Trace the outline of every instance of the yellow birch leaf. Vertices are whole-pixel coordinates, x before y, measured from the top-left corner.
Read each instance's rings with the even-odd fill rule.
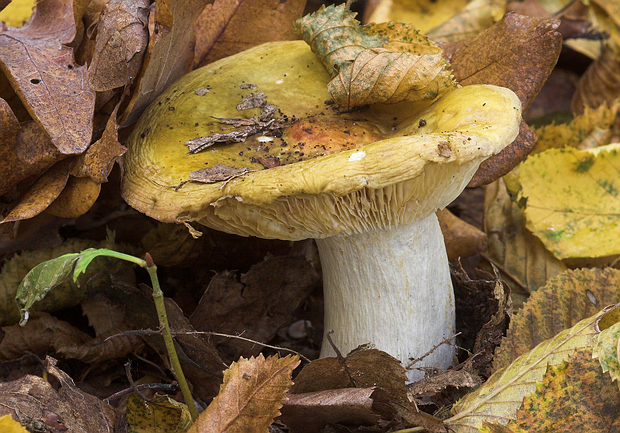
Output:
[[[219,393],[207,408],[190,428],[189,433],[225,433],[267,432],[268,427],[280,413],[280,409],[285,398],[285,394],[292,383],[290,376],[293,370],[299,363],[299,357],[290,355],[283,358],[273,356],[265,359],[261,353],[258,357],[247,359],[242,358],[237,362],[233,363],[230,368],[224,371],[224,380]]]
[[[171,432],[182,433],[187,431],[191,425],[191,416],[186,406],[173,400],[167,396],[158,395],[150,402],[143,400],[134,394],[131,394],[127,401],[126,415],[128,426],[128,433],[167,433]]]
[[[545,125],[535,129],[535,132],[538,137],[538,142],[532,152],[532,155],[554,148],[572,147],[577,148],[585,141],[594,134],[601,130],[610,131],[614,124],[617,112],[620,106],[620,102],[617,101],[610,106],[603,104],[594,109],[585,106],[585,111],[582,115],[576,116],[569,124],[553,124]],[[608,142],[603,142],[598,145],[610,144]]]
[[[615,323],[610,327],[601,331],[598,338],[597,343],[593,349],[593,357],[599,360],[603,372],[609,372],[614,381],[620,381],[620,323]]]
[[[550,279],[547,284],[532,295],[519,312],[512,317],[509,330],[501,345],[496,351],[494,357],[494,370],[506,367],[519,356],[528,351],[543,341],[551,338],[563,329],[570,328],[578,322],[594,314],[607,305],[615,304],[620,302],[620,271],[612,268],[598,269],[568,270]]]
[[[620,245],[617,241],[620,237],[620,181],[617,176],[620,171],[620,143],[617,143],[584,151],[580,151],[572,148],[554,149],[532,156],[522,163],[519,172],[519,180],[521,184],[520,200],[526,199],[527,203],[524,211],[528,227],[556,257],[563,259],[573,257],[602,257],[620,253]]]
[[[0,418],[0,431],[4,433],[28,433],[28,431],[18,422],[12,419],[11,415],[5,415]]]
[[[577,349],[590,349],[594,346],[599,332],[597,325],[600,319],[607,315],[612,314],[617,305],[601,311],[595,315],[581,321],[571,328],[561,332],[554,337],[541,343],[529,352],[522,355],[507,367],[496,372],[477,390],[467,395],[453,406],[452,412],[456,414],[445,421],[446,426],[458,433],[477,433],[484,422],[497,422],[504,425],[516,417],[517,411],[521,406],[523,398],[531,394],[536,388],[536,383],[542,380],[548,365],[559,365],[564,361]]]
[[[445,21],[446,17],[450,17],[456,14],[468,5],[467,0],[428,0],[424,1],[416,0],[382,0],[369,18],[367,22],[382,22],[395,20],[410,23],[415,23],[417,28],[422,32],[426,32],[432,28],[439,25]]]

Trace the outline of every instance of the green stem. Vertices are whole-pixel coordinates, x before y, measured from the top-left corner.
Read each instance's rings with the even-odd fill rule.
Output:
[[[160,287],[157,272],[157,267],[153,262],[150,254],[146,253],[146,269],[150,276],[153,288],[153,297],[158,316],[159,322],[165,345],[169,358],[172,370],[178,383],[185,400],[191,416],[194,421],[198,418],[198,414],[195,403],[182,369],[174,344],[167,317],[163,293]]]

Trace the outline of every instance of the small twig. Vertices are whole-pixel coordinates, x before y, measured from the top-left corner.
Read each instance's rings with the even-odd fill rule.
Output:
[[[178,383],[175,381],[169,384],[161,383],[155,383],[135,385],[134,387],[124,389],[113,394],[102,400],[109,404],[110,402],[118,399],[130,393],[144,390],[151,389],[168,392],[172,392],[178,390]]]
[[[150,402],[150,398],[149,400],[137,387],[133,379],[131,372],[131,360],[130,360],[124,364],[127,379],[128,379],[130,385],[130,389],[138,395],[142,400],[146,402]]]
[[[234,339],[237,339],[253,343],[258,345],[276,350],[280,350],[292,353],[297,355],[306,362],[311,363],[310,359],[295,350],[283,347],[271,345],[262,342],[239,336],[207,331],[171,331],[173,336],[180,335],[203,335],[216,336]],[[97,344],[102,344],[113,338],[127,336],[141,336],[159,334],[161,331],[148,329],[149,330],[131,330],[112,335],[100,342],[95,343]]]
[[[337,356],[337,358],[342,364],[346,373],[348,376],[350,381],[354,387],[358,387],[350,372],[346,363],[346,361],[337,347],[333,342],[331,338],[331,334],[333,334],[335,330],[330,330],[326,332],[326,337],[329,343],[335,352]]]
[[[425,354],[418,358],[412,359],[410,363],[406,366],[406,370],[410,370],[414,368],[413,366],[417,363],[421,361],[432,353],[436,350],[442,345],[444,344],[455,345],[449,341],[453,339],[461,334],[461,332],[459,332],[449,337],[444,338],[443,340],[434,346],[427,352]]]

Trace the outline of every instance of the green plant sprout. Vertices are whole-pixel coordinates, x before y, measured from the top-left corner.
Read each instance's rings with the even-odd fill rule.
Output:
[[[29,317],[29,310],[35,302],[44,298],[51,290],[72,276],[75,282],[79,275],[84,272],[94,258],[101,256],[106,256],[124,260],[133,263],[146,269],[152,282],[154,304],[157,312],[160,327],[173,373],[185,398],[188,409],[193,420],[197,420],[198,414],[197,409],[181,367],[174,344],[167,317],[163,295],[157,275],[157,268],[148,252],[143,259],[130,255],[107,249],[97,249],[91,248],[78,253],[71,253],[43,262],[31,269],[21,282],[15,298],[20,310],[20,325],[25,325]]]

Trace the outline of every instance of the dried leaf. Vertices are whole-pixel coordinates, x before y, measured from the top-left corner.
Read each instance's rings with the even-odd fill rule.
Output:
[[[424,33],[432,40],[437,43],[456,42],[456,41],[473,37],[493,25],[502,17],[505,12],[505,0],[473,0],[453,16]]]
[[[524,397],[532,393],[536,388],[536,383],[542,380],[548,365],[560,365],[563,361],[568,360],[575,349],[591,349],[596,343],[598,333],[597,324],[600,319],[608,315],[613,316],[616,323],[620,318],[617,313],[618,306],[606,309],[593,316],[581,321],[571,328],[561,332],[551,339],[543,342],[529,352],[522,355],[507,367],[496,372],[477,390],[469,394],[455,404],[452,410],[455,415],[445,421],[446,425],[458,432],[478,432],[484,421],[491,421],[506,424],[509,420],[514,419]]]
[[[212,278],[190,319],[193,326],[197,329],[210,329],[230,335],[239,335],[256,341],[269,342],[276,334],[277,330],[291,322],[292,314],[316,286],[320,280],[309,261],[300,256],[270,256],[260,263],[253,265],[247,273],[240,275],[235,272],[220,272]],[[248,357],[257,355],[263,347],[249,342],[218,337],[210,337],[230,359],[236,359],[240,356]],[[264,311],[270,312],[267,316]]]
[[[501,273],[506,283],[511,289],[511,296],[516,308],[520,308],[529,295],[545,285],[548,280],[566,269],[566,265],[545,248],[542,242],[525,228],[525,220],[522,211],[508,194],[504,179],[500,179],[486,187],[484,210],[485,214],[485,228],[488,238],[487,258],[501,269]]]
[[[441,50],[434,46],[426,37],[422,36],[410,25],[398,23],[389,23],[363,27],[354,18],[356,14],[345,9],[344,5],[326,7],[322,6],[318,11],[295,22],[295,28],[321,60],[333,79],[328,84],[328,90],[338,105],[347,108],[376,103],[397,103],[403,101],[432,100],[456,86],[445,62],[439,54]]]
[[[457,260],[460,257],[469,257],[485,250],[487,241],[486,234],[480,230],[457,217],[447,209],[437,211],[437,215],[445,242],[449,261]]]
[[[4,223],[32,218],[42,212],[61,194],[67,183],[69,176],[69,172],[74,162],[72,159],[64,159],[42,174],[21,198],[20,201],[0,223]]]
[[[515,92],[521,100],[523,113],[527,109],[553,69],[559,56],[562,44],[562,36],[556,31],[559,25],[559,20],[528,17],[507,13],[499,22],[474,38],[463,40],[444,46],[443,56],[449,61],[455,78],[461,85],[482,84],[493,84],[509,88]],[[522,124],[519,137],[501,153],[486,160],[481,166],[483,171],[475,177],[472,186],[484,184],[497,179],[508,172],[524,159],[534,146],[535,136],[526,125]]]
[[[224,432],[231,433],[236,432],[243,433],[253,431],[266,431],[268,427],[280,413],[280,409],[285,398],[285,394],[292,382],[290,378],[292,371],[299,363],[299,357],[290,355],[283,358],[273,356],[265,359],[261,353],[257,358],[241,359],[224,372],[224,381],[217,396],[191,427],[188,433],[209,433]]]
[[[536,392],[524,398],[522,406],[517,412],[516,418],[508,423],[507,427],[514,432],[540,433],[547,432],[567,433],[580,431],[599,432],[613,431],[612,425],[620,413],[620,392],[618,388],[601,369],[600,364],[593,359],[590,350],[577,350],[568,360],[557,366],[549,366],[541,382],[536,385]]]
[[[130,84],[136,76],[142,65],[142,61],[148,42],[148,32],[147,28],[150,0],[110,0],[104,7],[97,28],[96,44],[93,56],[88,69],[88,77],[91,87],[97,91],[105,91]]]
[[[376,388],[342,388],[342,389],[319,391],[300,394],[287,394],[287,398],[282,408],[282,416],[278,419],[286,424],[291,433],[321,433],[327,425],[339,424],[352,425],[377,425],[382,419],[381,412],[376,404],[389,402],[387,394]]]
[[[620,96],[620,79],[617,72],[620,67],[620,48],[611,40],[605,45],[601,54],[588,68],[581,77],[573,97],[571,109],[576,114],[582,114],[587,107],[596,108],[605,103],[610,104]]]
[[[60,194],[46,209],[47,212],[55,216],[66,218],[76,218],[86,213],[93,205],[97,199],[101,189],[101,184],[95,182],[89,178],[81,178],[70,176],[63,190]]]
[[[118,141],[118,130],[119,126],[116,119],[117,112],[119,105],[117,105],[108,119],[105,129],[101,138],[94,143],[83,153],[76,158],[76,162],[71,172],[72,175],[78,177],[88,177],[97,183],[102,183],[106,182],[115,162],[120,160],[120,158],[128,149]]]
[[[614,304],[620,302],[620,271],[611,268],[599,269],[568,270],[550,279],[546,285],[534,293],[524,305],[522,310],[513,316],[507,336],[495,354],[494,365],[496,370],[506,367],[518,357],[542,342],[551,338],[562,330],[573,326],[578,322],[593,315],[607,305]]]
[[[190,171],[189,180],[199,182],[210,184],[229,180],[236,177],[241,176],[249,172],[248,168],[233,167],[222,164],[215,164],[214,166],[205,168],[195,171]]]
[[[235,0],[219,0],[207,6],[194,25],[196,32],[196,46],[194,58],[194,67],[206,65],[220,59],[237,53],[262,43],[279,40],[293,40],[298,38],[291,25],[303,12],[306,0],[263,0],[250,2]]]
[[[193,59],[192,47],[195,36],[192,26],[194,22],[200,15],[205,5],[213,0],[169,0],[157,0],[156,5],[156,11],[153,24],[149,24],[150,35],[149,42],[140,72],[135,83],[135,89],[132,94],[128,106],[122,114],[118,122],[125,126],[135,121],[146,107],[165,89],[176,80],[191,70]]]
[[[618,172],[620,168],[619,144],[612,145],[581,151],[571,148],[553,149],[531,156],[519,168],[519,179],[521,187],[519,200],[527,200],[524,212],[527,222],[527,226],[557,258],[582,257],[601,257],[620,253],[620,246],[615,241],[620,234],[620,210],[617,199],[620,189],[618,182]]]
[[[0,33],[0,66],[26,106],[30,114],[46,132],[60,152],[64,154],[74,154],[83,152],[89,145],[92,131],[92,118],[95,100],[95,92],[89,87],[86,77],[86,66],[81,66],[73,62],[73,49],[67,45],[72,42],[76,34],[73,0],[46,0],[38,2],[30,21],[23,28],[9,28]]]
[[[186,432],[192,424],[191,416],[186,406],[173,400],[169,396],[158,395],[151,401],[146,401],[132,393],[127,400],[126,416],[129,429],[132,433],[155,433]]]

